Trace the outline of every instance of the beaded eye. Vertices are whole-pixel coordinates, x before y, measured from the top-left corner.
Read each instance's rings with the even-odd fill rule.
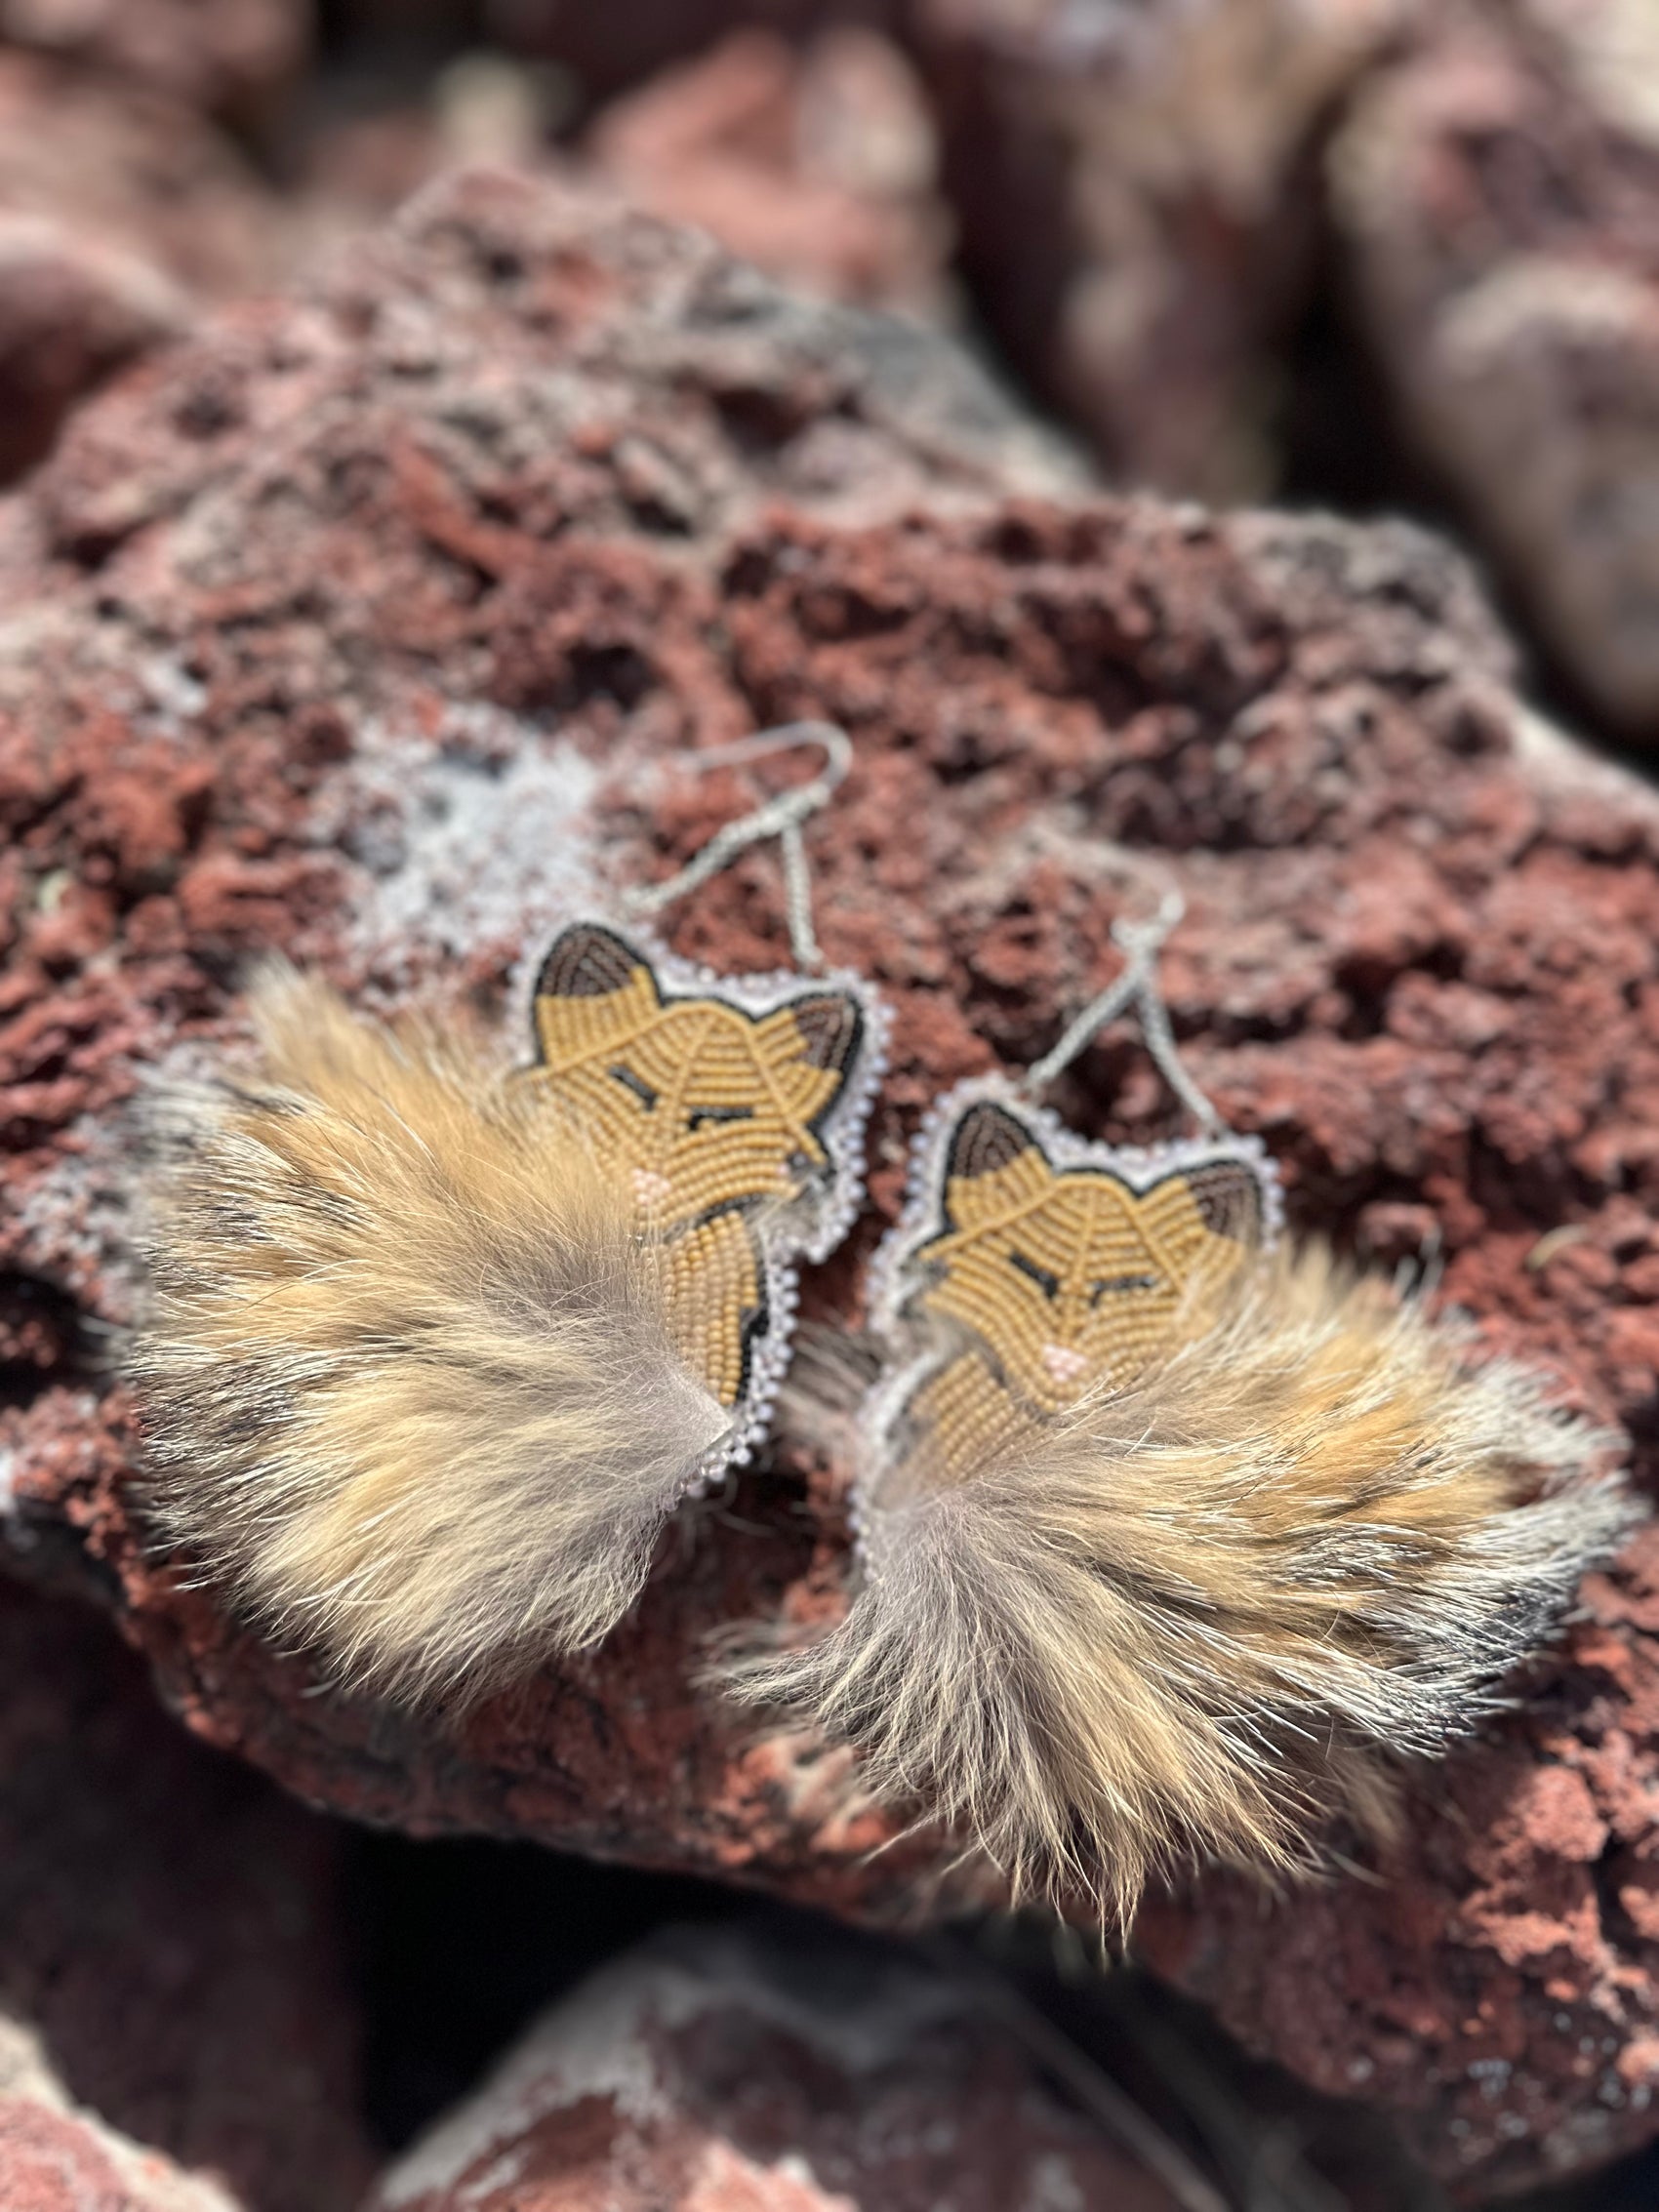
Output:
[[[611,1078],[635,1097],[645,1111],[649,1112],[655,1109],[661,1095],[633,1069],[621,1065],[610,1067],[607,1071]]]
[[[1060,1276],[1016,1249],[1008,1254],[1009,1265],[1030,1280],[1050,1300],[1058,1298],[1061,1287]]]

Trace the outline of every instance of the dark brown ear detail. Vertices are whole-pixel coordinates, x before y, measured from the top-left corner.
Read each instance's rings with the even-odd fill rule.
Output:
[[[537,997],[580,998],[605,996],[625,986],[640,967],[645,965],[640,955],[613,932],[599,924],[582,922],[565,929],[550,947],[538,976],[534,991]]]
[[[855,999],[843,993],[827,993],[789,1002],[803,1044],[802,1058],[813,1067],[845,1075],[858,1050],[863,1030],[863,1012]]]
[[[1240,1163],[1223,1159],[1185,1172],[1182,1178],[1194,1198],[1207,1229],[1248,1246],[1262,1244],[1265,1227],[1265,1203],[1261,1181],[1251,1170]]]
[[[1023,1122],[1005,1107],[991,1101],[979,1101],[967,1107],[951,1136],[946,1158],[946,1179],[974,1178],[999,1171],[1032,1147],[1039,1148],[1035,1138]]]

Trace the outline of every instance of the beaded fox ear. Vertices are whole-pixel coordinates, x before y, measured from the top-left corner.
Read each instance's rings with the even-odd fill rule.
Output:
[[[548,1653],[594,1643],[638,1594],[665,1516],[749,1453],[763,1430],[788,1358],[798,1267],[839,1241],[861,1195],[862,1134],[877,1071],[884,1014],[869,987],[849,974],[714,978],[606,923],[583,920],[563,930],[533,976],[530,1065],[455,1014],[413,1013],[384,1025],[353,1012],[324,982],[271,970],[249,996],[256,1051],[247,1070],[164,1100],[168,1160],[152,1194],[150,1305],[132,1356],[148,1444],[146,1474],[157,1520],[268,1626],[320,1647],[342,1674],[412,1697],[473,1694]],[[783,839],[792,942],[803,968],[822,970],[807,899],[800,824],[844,776],[851,753],[842,732],[803,724],[697,760],[749,760],[809,741],[827,751],[826,771],[727,827],[689,868],[630,904],[661,906],[762,836]]]
[[[860,1581],[841,1626],[805,1649],[771,1646],[728,1661],[719,1677],[746,1699],[790,1708],[860,1748],[866,1785],[961,1827],[1024,1887],[1094,1896],[1104,1919],[1126,1924],[1150,1873],[1193,1853],[1282,1871],[1313,1863],[1317,1827],[1334,1814],[1386,1828],[1397,1753],[1435,1753],[1490,1707],[1492,1682],[1546,1635],[1587,1566],[1607,1553],[1632,1518],[1624,1493],[1600,1470],[1612,1441],[1551,1407],[1542,1382],[1510,1361],[1477,1359],[1470,1334],[1311,1246],[1284,1247],[1277,1174],[1257,1141],[1229,1132],[1179,1063],[1150,963],[1179,906],[1172,899],[1151,928],[1119,928],[1125,972],[1019,1088],[997,1078],[968,1083],[943,1102],[916,1145],[909,1209],[877,1258],[871,1311],[891,1360],[860,1422],[854,1493]],[[1083,1142],[1031,1099],[1101,1026],[1134,1006],[1157,1065],[1200,1125],[1194,1140],[1149,1150]]]

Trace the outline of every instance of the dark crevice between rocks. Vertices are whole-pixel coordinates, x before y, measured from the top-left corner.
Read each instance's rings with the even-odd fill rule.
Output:
[[[1346,250],[1326,213],[1319,227],[1313,279],[1302,313],[1288,334],[1277,433],[1280,474],[1275,492],[1276,502],[1293,506],[1331,508],[1347,516],[1403,515],[1434,529],[1455,534],[1453,513],[1445,492],[1413,454],[1397,421],[1392,397],[1360,333],[1345,276]]]
[[[24,1499],[14,1502],[7,1510],[5,1537],[9,1563],[0,1570],[0,1582],[24,1584],[29,1590],[68,1600],[112,1616],[118,1611],[121,1597],[120,1576],[112,1565],[88,1548],[80,1533],[57,1515]]]
[[[365,69],[379,83],[407,74],[418,85],[427,73],[456,55],[488,43],[491,9],[487,0],[384,0],[365,6],[362,0],[313,0],[315,35],[323,73]]]
[[[364,2008],[363,2092],[370,2128],[388,2152],[399,2149],[471,2088],[539,2012],[615,1955],[665,1924],[736,1920],[761,1910],[752,1901],[697,1881],[607,1866],[524,1845],[474,1839],[418,1842],[391,1834],[362,1832],[350,1835],[345,1895],[352,1970]]]
[[[1593,2176],[1506,2202],[1506,2212],[1652,2212],[1659,2199],[1659,2148],[1650,2148]]]
[[[19,1268],[0,1272],[0,1407],[26,1409],[48,1387],[85,1384],[99,1368],[93,1338],[77,1301],[63,1288]]]

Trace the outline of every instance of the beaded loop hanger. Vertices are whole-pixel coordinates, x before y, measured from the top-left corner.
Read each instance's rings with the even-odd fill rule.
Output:
[[[1145,1044],[1160,1074],[1205,1134],[1213,1135],[1225,1127],[1217,1110],[1192,1077],[1180,1059],[1167,1010],[1155,985],[1155,957],[1186,913],[1186,903],[1178,888],[1165,886],[1154,915],[1143,921],[1121,916],[1112,924],[1112,941],[1125,953],[1125,964],[1113,981],[1072,1021],[1055,1046],[1029,1068],[1020,1088],[1035,1099],[1108,1027],[1131,1007],[1136,1011]]]
[[[862,1136],[880,1070],[886,1013],[862,977],[827,968],[814,926],[803,824],[829,802],[852,766],[852,744],[837,726],[803,720],[689,758],[693,771],[748,764],[811,745],[824,753],[824,767],[811,780],[767,798],[717,831],[690,861],[665,880],[621,895],[624,915],[653,915],[694,892],[752,846],[776,839],[781,849],[793,972],[723,979],[608,922],[582,920],[562,931],[537,972],[531,1011],[540,1059],[517,1078],[562,1104],[610,1178],[633,1196],[637,1228],[661,1247],[680,1352],[732,1415],[732,1429],[700,1468],[699,1487],[750,1455],[787,1366],[800,1260],[823,1260],[848,1228],[862,1194]]]
[[[804,848],[803,824],[827,805],[851,769],[853,755],[850,738],[837,725],[804,719],[765,731],[749,739],[697,754],[686,765],[699,774],[724,766],[740,766],[811,744],[823,749],[826,763],[817,778],[760,802],[749,813],[722,826],[688,864],[661,883],[631,889],[623,896],[626,910],[652,915],[691,893],[732,864],[748,847],[774,839],[779,841],[785,878],[787,918],[793,956],[802,973],[824,974],[825,962],[813,923],[810,873]]]

